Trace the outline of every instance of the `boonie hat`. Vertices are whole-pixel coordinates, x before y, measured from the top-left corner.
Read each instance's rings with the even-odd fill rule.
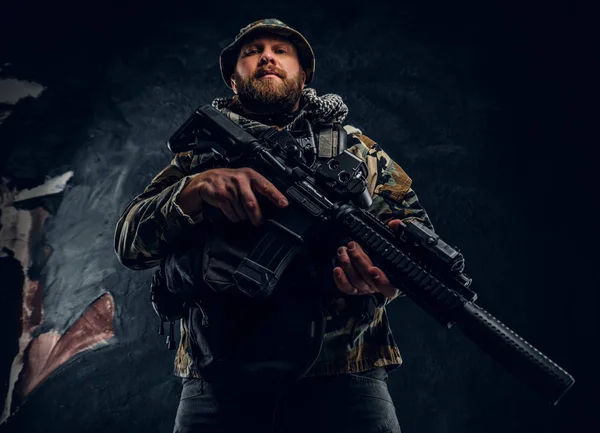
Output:
[[[312,80],[315,68],[315,58],[314,53],[310,45],[303,35],[290,27],[278,19],[263,19],[254,22],[241,29],[232,43],[223,49],[220,55],[219,61],[222,77],[227,86],[231,88],[230,82],[230,78],[234,71],[240,48],[248,39],[250,35],[259,31],[265,31],[283,36],[291,42],[296,47],[301,65],[306,73],[306,80],[305,84],[308,85]]]

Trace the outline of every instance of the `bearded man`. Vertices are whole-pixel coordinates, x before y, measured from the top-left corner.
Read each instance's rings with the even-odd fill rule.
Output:
[[[231,274],[264,233],[269,214],[289,206],[287,197],[258,172],[240,163],[227,166],[215,151],[196,154],[189,152],[179,154],[124,211],[116,227],[115,249],[121,263],[132,269],[146,269],[161,264],[170,293],[186,302],[186,314],[181,321],[181,338],[175,361],[175,374],[183,378],[183,388],[175,422],[174,432],[234,432],[247,430],[261,432],[400,432],[400,426],[387,385],[387,374],[403,362],[389,327],[385,306],[401,294],[355,241],[333,246],[324,241],[304,248],[286,269],[273,296],[265,301],[255,301],[239,291]],[[411,186],[411,179],[374,141],[349,124],[337,129],[349,112],[341,97],[331,93],[319,97],[314,89],[304,87],[314,78],[315,58],[311,46],[301,34],[277,19],[265,19],[246,26],[220,55],[221,75],[235,96],[215,99],[211,105],[255,136],[273,128],[304,132],[309,142],[318,143],[312,159],[329,158],[345,149],[363,160],[368,168],[367,183],[372,202],[368,210],[395,230],[402,220],[417,219],[432,229],[430,221]],[[365,315],[366,299],[375,300],[374,310]],[[226,219],[208,218],[216,212]]]

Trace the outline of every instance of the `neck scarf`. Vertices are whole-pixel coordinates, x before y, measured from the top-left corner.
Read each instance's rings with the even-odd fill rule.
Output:
[[[315,90],[311,88],[305,88],[302,92],[298,111],[292,114],[286,119],[287,123],[283,129],[291,130],[299,126],[302,121],[307,120],[313,123],[342,123],[345,119],[348,113],[348,108],[339,95],[335,94],[326,94],[318,97]],[[226,98],[217,98],[212,102],[212,106],[227,115],[230,119],[239,124],[250,132],[260,132],[265,129],[265,124],[257,121],[249,119],[243,116],[243,108],[237,96]]]

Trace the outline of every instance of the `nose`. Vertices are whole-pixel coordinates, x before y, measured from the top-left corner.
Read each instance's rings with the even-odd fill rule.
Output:
[[[275,57],[272,51],[267,49],[268,50],[264,50],[262,55],[260,58],[259,63],[261,66],[265,64],[271,63],[275,64]]]

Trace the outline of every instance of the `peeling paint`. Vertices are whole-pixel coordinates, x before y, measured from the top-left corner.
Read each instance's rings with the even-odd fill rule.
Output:
[[[0,104],[6,104],[10,107],[7,107],[0,109],[0,125],[8,118],[13,111],[10,106],[15,104],[20,100],[26,97],[38,98],[46,88],[39,83],[11,78],[0,79]],[[3,66],[9,65],[8,63]]]
[[[39,97],[46,88],[40,84],[35,82],[20,80],[12,78],[7,78],[3,79],[0,79],[0,103],[11,104],[16,104],[19,100],[29,96],[36,98]]]
[[[51,179],[50,179],[43,184],[31,189],[25,189],[18,192],[14,198],[14,202],[22,201],[33,198],[57,194],[64,190],[68,182],[74,175],[73,171],[69,171],[61,175]]]
[[[34,338],[34,332],[43,321],[41,286],[39,282],[28,277],[32,254],[31,247],[35,240],[39,238],[46,219],[51,216],[45,209],[39,208],[24,210],[14,208],[13,203],[33,198],[52,195],[63,192],[68,182],[73,176],[71,171],[50,179],[43,184],[31,189],[18,191],[8,187],[9,179],[2,178],[0,184],[0,256],[13,255],[22,265],[25,277],[22,288],[23,298],[21,309],[21,332],[18,351],[12,360],[7,393],[1,397],[4,401],[4,409],[0,415],[0,425],[10,416],[15,397],[23,399],[55,370],[77,354],[96,347],[108,344],[108,340],[115,336],[112,322],[114,315],[114,301],[111,293],[105,293],[88,307],[78,320],[62,335],[53,329]],[[24,380],[18,390],[17,384],[22,376]]]
[[[29,355],[25,362],[25,370],[22,394],[26,396],[45,380],[59,367],[67,362],[76,355],[84,351],[107,345],[109,339],[114,337],[113,319],[114,315],[114,299],[110,293],[106,293],[94,302],[69,330],[62,335],[54,330],[42,334],[31,342]]]

